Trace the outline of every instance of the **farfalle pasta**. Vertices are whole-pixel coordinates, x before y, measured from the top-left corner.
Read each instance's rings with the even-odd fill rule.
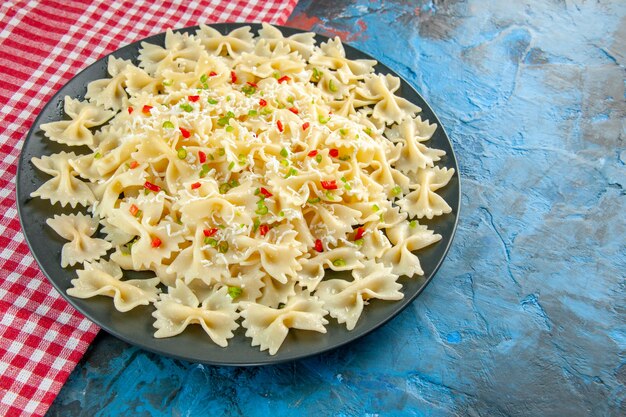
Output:
[[[65,97],[65,111],[70,119],[41,125],[47,138],[68,146],[87,145],[91,152],[79,154],[64,152],[32,159],[36,168],[53,177],[31,194],[54,203],[87,206],[90,214],[59,215],[47,223],[69,242],[63,247],[62,266],[84,263],[67,294],[81,299],[101,295],[112,297],[115,308],[123,312],[141,305],[153,305],[155,337],[174,337],[191,325],[200,325],[214,343],[225,348],[239,325],[244,327],[252,345],[275,354],[292,329],[325,333],[329,316],[352,330],[357,326],[365,305],[372,299],[392,301],[403,298],[399,277],[423,274],[416,251],[442,238],[417,220],[450,213],[451,208],[437,192],[449,182],[455,170],[435,166],[446,153],[426,146],[437,127],[419,116],[420,107],[396,95],[401,83],[397,77],[374,73],[375,60],[349,60],[338,37],[317,46],[312,32],[285,37],[278,28],[264,24],[257,37],[245,26],[225,35],[203,24],[195,34],[167,31],[164,46],[142,43],[137,64],[110,56],[108,64],[109,78],[93,81],[87,86],[86,101]],[[124,270],[151,271],[150,279],[125,279]],[[327,271],[342,272],[353,279],[328,278]],[[92,237],[99,223],[102,238]]]

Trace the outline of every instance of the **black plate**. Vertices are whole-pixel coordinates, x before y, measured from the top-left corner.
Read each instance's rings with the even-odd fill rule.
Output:
[[[62,296],[79,311],[106,331],[127,342],[164,355],[196,362],[224,365],[247,366],[279,363],[302,358],[330,350],[362,337],[385,323],[402,311],[420,294],[439,268],[450,246],[456,229],[460,204],[460,186],[457,162],[449,139],[439,120],[424,99],[404,79],[397,94],[420,106],[423,110],[420,116],[440,125],[428,145],[446,151],[446,155],[437,165],[457,170],[450,182],[440,193],[452,208],[452,213],[423,223],[443,236],[441,241],[419,252],[424,275],[418,278],[401,278],[405,298],[396,302],[373,301],[365,310],[355,328],[349,332],[330,317],[326,335],[307,331],[292,330],[276,355],[272,356],[250,345],[251,339],[244,337],[245,328],[239,328],[225,349],[212,343],[199,326],[191,326],[182,334],[172,338],[154,339],[152,307],[138,307],[127,313],[116,312],[109,297],[97,297],[84,300],[67,296],[66,291],[71,285],[70,280],[76,277],[74,268],[63,269],[60,265],[60,250],[65,242],[45,224],[46,219],[56,214],[78,212],[68,206],[64,209],[57,204],[52,207],[47,200],[28,197],[49,177],[35,169],[30,161],[32,157],[39,157],[64,150],[82,153],[80,148],[70,149],[45,138],[39,125],[63,119],[63,98],[67,95],[84,99],[87,84],[93,80],[107,77],[107,56],[85,69],[73,78],[49,101],[35,121],[26,138],[20,157],[17,178],[17,197],[18,211],[25,237],[33,255],[45,275]],[[140,42],[135,42],[112,53],[115,57],[132,60],[136,65]],[[345,44],[346,55],[352,59],[374,59],[368,55]],[[212,24],[215,29],[225,34],[246,24]],[[163,45],[165,34],[159,34],[142,40],[149,43]],[[398,75],[383,64],[377,64],[376,72]],[[285,36],[303,32],[296,28],[280,27]],[[190,27],[177,31],[194,33],[199,27]],[[128,271],[125,277],[139,277],[143,274]],[[315,35],[318,43],[328,40],[325,36]],[[249,24],[255,32],[261,28],[260,24]]]

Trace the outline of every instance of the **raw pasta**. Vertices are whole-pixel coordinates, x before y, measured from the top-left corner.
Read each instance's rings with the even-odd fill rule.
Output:
[[[137,67],[130,61],[109,57],[109,78],[93,81],[87,86],[86,101],[65,97],[65,111],[70,119],[41,126],[48,138],[68,146],[87,145],[92,151],[81,155],[65,152],[33,159],[34,166],[54,177],[31,194],[55,203],[89,206],[91,217],[83,214],[56,216],[47,223],[69,242],[62,248],[62,266],[85,263],[67,294],[82,298],[104,295],[113,298],[115,308],[123,312],[140,305],[154,304],[155,337],[174,337],[192,324],[200,325],[214,343],[225,348],[240,324],[254,345],[274,356],[292,328],[325,333],[328,315],[352,330],[357,326],[365,305],[372,299],[397,300],[403,298],[399,276],[424,274],[415,251],[437,242],[441,237],[416,220],[450,213],[451,207],[436,192],[450,181],[455,170],[435,166],[446,153],[425,145],[438,127],[418,117],[421,108],[395,94],[401,86],[398,77],[374,73],[375,60],[348,60],[339,37],[316,46],[312,32],[285,37],[278,28],[264,24],[257,37],[245,26],[225,35],[203,24],[195,34],[167,31],[164,46],[142,43]],[[125,280],[123,270],[152,271],[154,278]],[[327,278],[327,271],[351,271],[353,279]],[[92,238],[99,221],[104,239]]]

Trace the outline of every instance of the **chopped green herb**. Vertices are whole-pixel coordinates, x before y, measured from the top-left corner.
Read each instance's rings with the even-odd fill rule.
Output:
[[[274,71],[272,75],[273,77],[277,79],[280,78],[280,73],[278,71]]]
[[[325,194],[327,199],[330,200],[334,200],[335,198],[334,194],[329,190],[327,190]]]
[[[332,262],[334,266],[339,267],[346,266],[346,261],[340,258],[333,261]]]
[[[257,210],[255,210],[255,213],[259,215],[264,215],[268,213],[268,208],[264,205],[260,206],[257,206]]]
[[[187,152],[185,148],[180,148],[177,150],[177,154],[178,158],[184,160],[187,156]]]
[[[281,210],[279,213],[280,218],[281,217],[284,217],[285,215],[284,211]]]
[[[204,244],[209,245],[212,247],[216,247],[218,243],[219,242],[215,239],[210,237],[205,237],[204,240]]]
[[[208,98],[208,103],[214,105],[218,103],[218,101],[212,98]]]
[[[248,116],[257,116],[258,112],[255,110],[251,110],[248,112]]]
[[[135,217],[140,218],[142,217],[143,213],[143,211],[142,210],[138,210],[136,214],[135,213]]]
[[[313,68],[312,81],[317,82],[320,80],[322,72],[317,69],[318,68]]]
[[[200,82],[202,83],[206,83],[208,79],[208,76],[206,74],[202,74],[200,78]]]
[[[344,188],[349,191],[350,190],[353,188],[348,184],[346,184],[348,183],[344,184]]]
[[[209,87],[207,83],[203,83],[202,85],[202,89],[208,89]]]
[[[244,85],[241,91],[248,96],[249,96],[255,93],[256,92],[256,88],[252,86],[248,85]]]
[[[345,136],[347,134],[347,130],[342,128],[340,129],[339,130],[340,134],[343,136]]]
[[[318,154],[315,159],[317,163],[321,163],[323,158],[321,154]]]
[[[322,115],[319,115],[318,118],[319,123],[324,124],[326,124],[330,119],[330,117],[327,117],[327,118]]]
[[[296,169],[292,168],[291,167],[284,178],[286,179],[292,176],[294,176],[298,173]]]
[[[318,203],[322,200],[318,197],[314,197],[316,198],[309,199],[308,198],[307,203],[312,204]]]
[[[418,225],[418,221],[417,220],[413,220],[409,222],[409,226],[412,228],[414,228]]]
[[[375,203],[372,207],[375,213],[376,212],[380,210],[380,207],[376,204]]]
[[[170,121],[165,121],[162,126],[163,128],[168,129],[172,129],[174,128],[174,124]]]
[[[253,233],[255,233],[258,229],[260,225],[260,221],[256,216],[253,221]]]
[[[234,127],[229,125],[227,126],[226,126],[225,130],[228,132],[232,132],[234,129]]]
[[[228,170],[232,170],[235,166],[235,162],[234,161],[230,161],[232,162],[228,165]]]
[[[219,243],[218,248],[218,252],[223,253],[224,253],[228,252],[229,248],[229,246],[228,242],[224,241],[223,241]]]
[[[203,164],[201,167],[201,169],[200,174],[199,174],[201,178],[207,175],[210,169],[208,164]]]
[[[347,182],[347,179],[345,177],[341,177],[340,180],[345,183]]]
[[[367,127],[368,128],[364,129],[364,132],[369,135],[371,136],[372,135],[372,131],[371,128]]]
[[[359,239],[354,242],[357,246],[362,246],[363,244],[363,239]]]
[[[222,117],[218,119],[218,125],[223,126],[228,125],[230,120],[231,119],[235,117],[235,115],[233,112],[229,111],[227,114]]]
[[[225,149],[223,148],[219,148],[218,151],[218,155],[220,156],[224,156],[225,154]]]
[[[242,288],[234,286],[229,286],[228,289],[228,293],[231,298],[234,299],[238,298],[242,293],[243,292]]]
[[[232,188],[230,184],[228,183],[222,183],[221,185],[220,183],[219,190],[220,194],[225,194]]]
[[[260,193],[260,188],[256,188],[254,192],[254,195],[259,195]]]
[[[226,96],[226,100],[227,102],[231,100],[231,97],[230,96]]]
[[[285,159],[284,159],[280,161],[281,165],[286,166],[284,167],[289,166],[289,161]]]
[[[181,109],[187,112],[192,112],[193,110],[193,106],[191,104],[187,103],[184,103],[180,105],[180,107]]]
[[[214,156],[211,154],[209,154],[207,155],[208,159],[213,160],[215,160]]]
[[[334,83],[332,79],[330,79],[328,85],[329,90],[332,92],[337,92],[338,90],[337,86]]]
[[[99,152],[96,152],[93,157],[95,159],[100,159],[102,156],[103,155]]]
[[[171,81],[173,80],[165,80],[161,83],[165,86],[171,86],[173,82]]]
[[[289,154],[286,148],[282,148],[280,152],[280,155],[285,158],[287,158]]]
[[[349,155],[344,155],[339,157],[339,160],[343,161],[347,161],[351,159],[351,156]]]
[[[295,98],[291,96],[287,98],[287,102],[291,103],[291,105],[292,103],[293,105]]]
[[[394,186],[391,191],[393,195],[398,195],[402,193],[402,188],[399,186]]]
[[[273,111],[272,109],[266,106],[261,109],[261,115],[268,115],[272,113]]]
[[[245,165],[247,163],[247,159],[246,155],[242,154],[239,154],[238,157],[238,163],[241,165]]]

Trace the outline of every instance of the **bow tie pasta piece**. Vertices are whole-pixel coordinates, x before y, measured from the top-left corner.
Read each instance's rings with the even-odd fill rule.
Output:
[[[132,64],[126,60],[116,58],[111,55],[108,59],[107,70],[111,78],[107,78],[95,80],[89,83],[87,87],[87,92],[85,96],[89,101],[94,103],[107,109],[111,109],[118,111],[127,106],[127,102],[128,96],[125,90],[126,80],[126,75],[124,71],[127,66]]]
[[[400,86],[400,79],[389,74],[385,75],[371,75],[366,77],[364,84],[356,89],[357,93],[362,97],[373,100],[377,102],[373,110],[372,117],[377,120],[386,124],[399,123],[407,117],[412,115],[421,111],[421,108],[405,99],[395,95],[394,92],[398,90]]]
[[[239,326],[236,322],[239,315],[236,311],[237,307],[230,296],[227,287],[222,287],[209,293],[205,298],[199,300],[192,290],[180,280],[176,280],[175,287],[168,287],[168,293],[162,293],[159,300],[155,303],[156,311],[152,314],[155,319],[154,326],[157,330],[154,336],[158,338],[170,337],[180,334],[191,324],[200,324],[213,342],[222,347],[227,347],[228,339],[234,336],[233,331]]]
[[[315,43],[314,33],[300,33],[287,37],[285,37],[279,29],[267,23],[262,23],[262,28],[259,32],[259,37],[258,44],[267,44],[273,49],[279,44],[285,45],[289,47],[290,51],[297,52],[305,59],[308,59],[313,52]]]
[[[311,57],[310,62],[312,66],[327,70],[328,69],[336,70],[341,83],[346,84],[363,79],[365,75],[372,73],[378,61],[365,59],[351,60],[346,58],[345,54],[345,50],[339,37],[336,37],[326,42],[321,44],[319,50]],[[314,71],[314,79],[316,74]]]
[[[90,263],[85,261],[84,270],[77,270],[78,278],[71,281],[73,286],[67,290],[68,295],[79,298],[88,298],[100,295],[111,297],[113,298],[115,308],[121,312],[127,312],[140,305],[149,305],[157,300],[157,295],[160,291],[157,287],[159,280],[158,278],[140,279],[121,281],[123,274],[119,266],[111,262],[104,261]]]
[[[421,170],[417,173],[417,180],[416,189],[397,202],[400,207],[412,217],[432,219],[435,216],[446,214],[451,212],[451,208],[442,197],[438,195],[435,191],[447,185],[454,173],[454,169],[434,167],[432,168]]]
[[[253,35],[250,30],[250,26],[245,26],[232,31],[226,35],[222,35],[218,30],[200,23],[200,30],[196,32],[196,36],[207,52],[213,55],[227,55],[234,58],[238,57],[241,53],[250,51],[254,48]]]
[[[54,177],[42,185],[35,191],[31,193],[30,197],[37,197],[50,200],[51,204],[55,204],[58,202],[64,207],[69,204],[73,209],[78,204],[85,206],[91,205],[96,201],[93,193],[87,184],[83,183],[80,179],[75,178],[76,173],[72,168],[69,162],[77,156],[73,153],[61,152],[50,156],[44,156],[41,158],[32,158],[32,163],[40,170]]]
[[[144,42],[140,43],[142,47],[139,53],[140,66],[145,69],[148,74],[159,76],[165,69],[176,69],[183,72],[189,72],[194,70],[194,67],[203,49],[200,40],[186,33],[174,33],[170,28],[166,32],[164,47]]]
[[[113,117],[115,113],[102,107],[86,102],[82,102],[67,96],[64,98],[64,110],[71,120],[66,120],[47,123],[40,126],[48,138],[56,142],[70,146],[78,146],[83,145],[92,146],[94,142],[94,137],[89,128],[100,126]]]
[[[340,324],[345,323],[348,330],[353,330],[360,317],[364,306],[370,299],[393,300],[401,300],[404,296],[400,291],[402,285],[397,282],[399,275],[393,273],[392,269],[374,261],[367,261],[362,268],[354,269],[352,273],[354,280],[350,281],[338,279],[327,280],[320,283],[315,293],[323,303],[324,308],[328,310],[331,316],[337,319]]]
[[[56,215],[52,218],[48,219],[46,222],[58,235],[65,239],[71,241],[63,245],[61,256],[61,266],[64,267],[97,259],[106,254],[108,250],[113,246],[110,243],[102,239],[90,237],[97,231],[98,220],[80,213],[79,214],[61,215]]]
[[[385,265],[391,265],[394,274],[403,275],[410,277],[416,275],[423,275],[423,271],[418,257],[412,252],[426,247],[440,240],[441,236],[414,221],[408,224],[402,223],[387,229],[387,235],[393,246],[385,251],[381,259]]]
[[[252,338],[252,346],[260,346],[261,351],[269,349],[269,355],[275,355],[287,336],[290,329],[295,329],[315,331],[322,333],[326,333],[325,325],[329,322],[324,318],[328,313],[318,298],[305,293],[301,293],[290,297],[283,308],[276,309],[254,303],[247,303],[241,313],[244,319],[242,326],[247,329],[246,336]]]
[[[445,155],[445,151],[440,150],[427,147],[421,142],[429,140],[437,128],[437,124],[431,124],[422,121],[421,116],[414,119],[410,118],[388,130],[386,134],[389,139],[400,144],[401,149],[400,156],[395,165],[396,168],[405,173],[415,173],[419,170],[434,166],[434,162],[440,161],[441,156]]]

